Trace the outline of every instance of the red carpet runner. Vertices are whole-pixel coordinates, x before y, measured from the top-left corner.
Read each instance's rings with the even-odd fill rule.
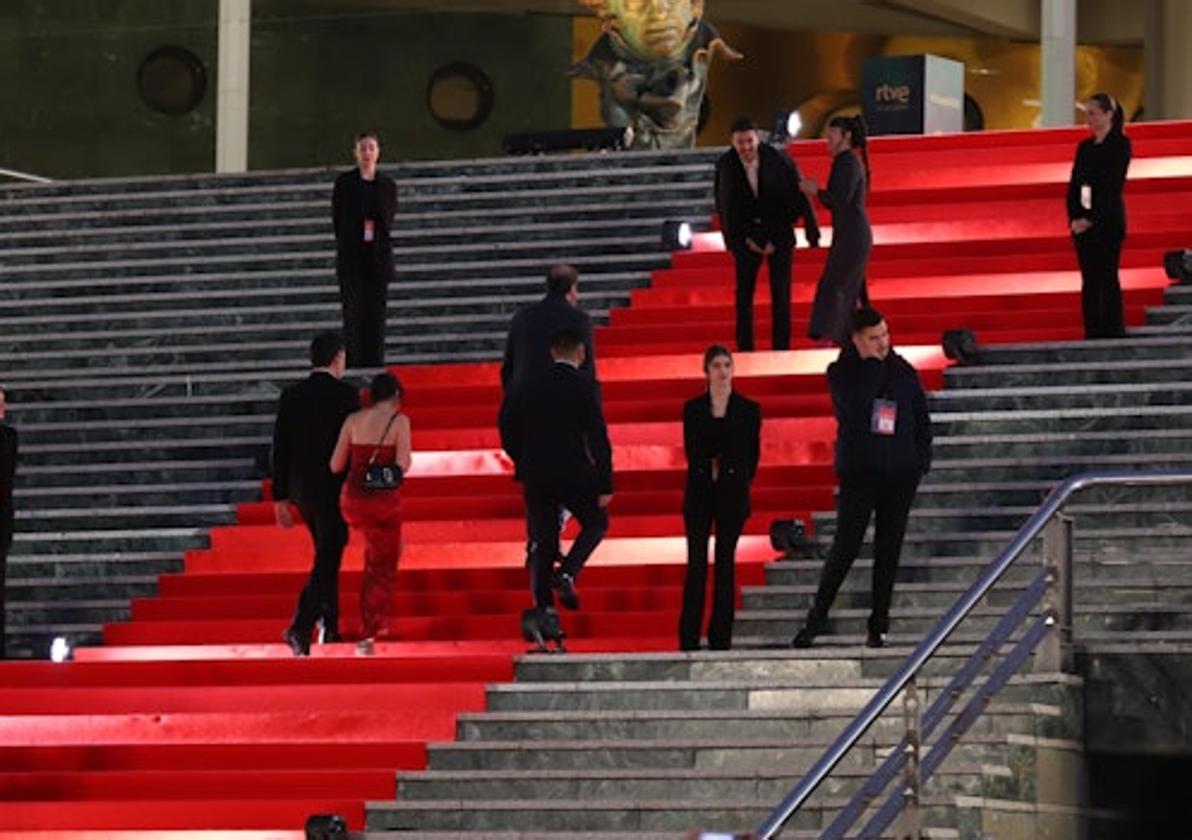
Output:
[[[104,648],[81,650],[72,664],[7,663],[0,697],[0,825],[21,837],[120,836],[116,829],[275,829],[255,837],[291,837],[310,813],[340,812],[359,830],[366,800],[394,797],[394,770],[423,766],[426,741],[452,738],[456,713],[484,708],[484,683],[511,679],[518,613],[527,604],[521,504],[493,426],[498,396],[495,364],[401,367],[415,434],[415,468],[403,490],[406,544],[396,601],[398,643],[380,645],[375,658],[354,657],[350,645],[318,647],[310,660],[295,660],[278,640],[310,560],[306,532],[273,528],[267,502],[241,506],[239,526],[213,530],[210,549],[187,555],[185,573],[162,577],[159,597],[134,602],[132,622],[107,627]],[[1063,187],[1080,130],[875,140],[872,145],[874,248],[869,281],[872,299],[888,316],[896,346],[919,367],[929,388],[939,388],[944,360],[937,346],[943,329],[968,326],[984,344],[1080,338],[1079,278],[1065,226]],[[732,344],[732,267],[713,233],[655,277],[597,336],[597,354],[615,452],[617,487],[610,534],[580,581],[583,611],[563,616],[574,650],[670,649],[674,646],[684,553],[679,506],[684,465],[679,420],[683,400],[701,391],[700,353],[711,342]],[[764,536],[772,519],[832,509],[832,419],[821,372],[834,353],[805,346],[737,357],[737,387],[764,405],[764,450],[752,517],[739,553],[740,585],[757,585],[772,553]],[[1127,192],[1131,231],[1123,256],[1127,322],[1139,326],[1168,283],[1160,266],[1163,251],[1192,244],[1192,123],[1132,126],[1135,156]],[[810,298],[826,251],[798,250],[795,271],[795,337],[804,335]],[[342,581],[345,632],[358,628],[359,545],[350,546]],[[829,162],[821,144],[799,143],[793,149],[803,169],[823,180]],[[760,291],[757,334],[768,336],[769,307]]]

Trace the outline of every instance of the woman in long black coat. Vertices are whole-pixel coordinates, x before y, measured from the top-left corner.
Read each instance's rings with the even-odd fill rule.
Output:
[[[1131,144],[1123,131],[1123,114],[1120,106],[1110,94],[1097,93],[1085,101],[1086,121],[1093,134],[1078,145],[1067,194],[1067,203],[1069,223],[1082,275],[1082,306],[1086,338],[1110,338],[1123,336],[1125,332],[1122,296],[1118,272],[1122,244],[1126,234],[1125,206],[1122,195],[1131,155]]]
[[[866,126],[861,116],[832,118],[827,131],[827,147],[834,156],[827,185],[821,190],[814,179],[802,179],[800,189],[809,196],[816,196],[832,212],[832,241],[824,269],[818,284],[809,326],[809,335],[813,340],[830,339],[841,346],[847,346],[851,340],[851,314],[858,304],[868,305],[865,275],[873,240],[865,205],[869,182]]]
[[[709,540],[714,525],[716,535],[713,604],[707,635],[710,649],[726,650],[730,648],[735,607],[735,552],[740,533],[750,513],[750,486],[759,463],[761,413],[759,404],[740,395],[732,389],[733,361],[728,348],[713,344],[703,356],[708,385],[707,392],[686,402],[684,409],[684,446],[688,464],[683,508],[687,545],[687,568],[679,630],[679,650],[699,650],[705,599]]]

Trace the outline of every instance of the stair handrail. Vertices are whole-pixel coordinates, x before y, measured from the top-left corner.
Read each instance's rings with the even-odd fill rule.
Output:
[[[24,172],[4,168],[0,167],[0,177],[4,177],[36,183],[43,184],[52,182],[51,178],[46,177]]]
[[[1143,471],[1106,470],[1082,472],[1066,479],[1056,486],[1001,552],[986,568],[965,594],[950,608],[795,786],[755,830],[757,840],[772,840],[849,751],[933,656],[956,628],[1049,523],[1075,493],[1098,485],[1141,486],[1192,484],[1192,470],[1163,470]]]

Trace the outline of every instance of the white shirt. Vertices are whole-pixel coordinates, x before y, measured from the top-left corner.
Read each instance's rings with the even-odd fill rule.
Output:
[[[746,176],[747,180],[755,197],[758,195],[758,177],[760,157],[755,157],[751,164],[741,160]]]

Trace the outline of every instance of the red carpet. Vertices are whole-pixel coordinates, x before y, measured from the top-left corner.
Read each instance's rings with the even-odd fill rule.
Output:
[[[392,798],[394,770],[423,765],[426,741],[452,738],[456,713],[484,708],[484,684],[511,678],[519,611],[527,605],[521,501],[493,427],[499,393],[496,364],[400,367],[415,435],[415,466],[403,490],[406,545],[395,603],[397,642],[380,646],[375,658],[354,657],[350,645],[317,646],[311,659],[294,660],[279,640],[310,561],[306,532],[273,527],[266,483],[262,502],[239,507],[240,526],[212,530],[210,549],[188,554],[184,573],[162,577],[159,597],[134,601],[132,621],[106,627],[104,648],[81,650],[71,665],[8,664],[0,701],[0,823],[27,839],[65,837],[50,830],[90,829],[117,838],[121,829],[276,829],[285,838],[311,813],[337,811],[361,828],[364,800]],[[872,145],[874,249],[870,271],[870,297],[888,316],[896,346],[918,366],[929,388],[941,387],[940,333],[967,326],[986,344],[1080,338],[1079,277],[1065,225],[1063,194],[1074,147],[1085,131],[1071,130],[875,140]],[[683,400],[701,391],[700,353],[710,342],[732,343],[732,265],[712,232],[660,272],[595,337],[618,484],[610,534],[579,583],[583,610],[563,617],[576,651],[673,648],[685,553],[679,509],[684,465],[679,418]],[[740,549],[740,585],[757,585],[772,554],[765,536],[770,520],[832,509],[832,421],[822,373],[835,351],[814,348],[803,338],[811,294],[827,251],[800,249],[795,257],[795,350],[738,356],[737,388],[763,403],[764,460],[755,489],[755,511]],[[1128,323],[1140,325],[1168,282],[1160,268],[1162,252],[1192,243],[1192,218],[1181,209],[1192,199],[1192,123],[1132,125],[1135,157],[1128,189],[1131,231],[1123,255]],[[358,630],[359,545],[348,549],[341,585],[345,632]],[[828,153],[816,142],[793,147],[802,168],[822,180]],[[759,278],[757,335],[769,335],[765,277]]]

